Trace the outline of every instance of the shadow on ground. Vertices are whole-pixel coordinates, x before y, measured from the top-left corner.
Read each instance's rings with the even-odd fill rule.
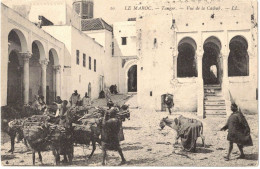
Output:
[[[127,147],[122,147],[122,150],[125,151],[138,150],[143,149],[143,147],[139,146],[125,146]]]
[[[252,160],[257,161],[258,159],[258,153],[254,153],[256,154],[246,154],[245,157],[246,160]]]
[[[123,127],[124,130],[140,130],[142,128],[140,127]]]
[[[196,148],[196,153],[201,153],[205,154],[214,152],[215,151],[205,148]]]
[[[135,165],[142,164],[146,164],[150,162],[154,162],[157,160],[149,158],[145,158],[143,159],[132,159],[126,162],[126,165]]]
[[[16,156],[12,154],[13,155],[1,155],[1,161],[9,160],[17,158],[18,157],[14,157]]]

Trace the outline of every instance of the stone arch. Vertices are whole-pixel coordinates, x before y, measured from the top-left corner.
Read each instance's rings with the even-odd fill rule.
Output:
[[[44,46],[43,45],[40,41],[36,40],[35,39],[32,43],[32,52],[33,50],[33,44],[34,42],[37,46],[39,50],[40,60],[45,60],[46,59]]]
[[[219,51],[221,51],[222,47],[222,44],[218,37],[214,36],[212,36],[208,37],[204,42],[203,45],[203,49],[205,49],[204,46],[205,48],[205,44],[215,44]]]
[[[249,62],[248,47],[248,43],[245,37],[244,37],[240,35],[236,35],[238,36],[234,36],[230,41],[229,46],[230,52],[228,58],[228,76],[248,76],[249,74]]]
[[[19,56],[19,52],[14,50],[12,50],[9,55],[8,69],[7,88],[7,104],[10,105],[15,105],[23,102],[22,87],[22,74],[21,59]]]
[[[42,77],[43,75],[41,66],[40,61],[45,59],[45,54],[43,46],[41,42],[37,40],[36,40],[32,42],[32,56],[29,61],[29,69],[30,73],[29,80],[30,78],[29,85],[29,101],[33,101],[35,95],[45,95],[44,91],[43,90]],[[46,98],[45,99],[46,101]]]
[[[177,77],[197,77],[197,72],[196,55],[197,45],[195,41],[195,40],[190,37],[185,37],[179,42],[178,47],[177,66]]]
[[[203,76],[204,84],[222,84],[223,70],[222,58],[219,57],[222,46],[221,42],[218,37],[214,36],[210,36],[204,41],[203,48],[204,52],[202,62]]]
[[[133,65],[128,69],[127,74],[127,80],[128,78],[127,85],[127,91],[130,92],[137,92],[137,65],[135,64]]]
[[[27,41],[24,34],[21,30],[14,28],[11,30],[10,31],[8,35],[8,42],[10,43],[9,39],[10,40],[16,39],[15,42],[19,44],[21,48],[21,51],[19,52],[26,52],[28,50]],[[16,35],[18,38],[18,39],[15,37]]]
[[[22,84],[23,78],[23,68],[22,70],[23,64],[23,59],[20,54],[20,52],[24,52],[27,51],[27,42],[25,37],[22,31],[18,29],[14,28],[12,29],[11,29],[8,35],[8,56],[7,77],[7,104],[11,105],[14,104],[18,104],[23,102],[23,93],[22,95],[23,87],[23,82]]]
[[[178,46],[179,46],[184,43],[187,43],[191,45],[196,52],[197,48],[197,45],[195,41],[192,37],[187,37],[189,36],[183,38],[179,41]]]
[[[60,65],[60,63],[57,51],[53,48],[52,47],[49,51],[49,58],[50,56],[50,51],[52,55],[54,60],[54,64],[55,66]],[[50,58],[49,59],[50,61]]]
[[[51,103],[55,101],[56,93],[56,82],[55,69],[55,65],[57,65],[57,53],[55,53],[56,51],[49,50],[49,54],[48,59],[49,61],[46,70],[46,102],[47,104]]]
[[[129,61],[125,64],[124,68],[125,76],[124,75],[125,79],[125,86],[124,84],[125,88],[125,91],[128,92],[128,72],[131,67],[135,65],[137,65],[137,59],[133,59]]]

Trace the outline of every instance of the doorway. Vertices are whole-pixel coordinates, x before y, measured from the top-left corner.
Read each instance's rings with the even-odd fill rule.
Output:
[[[130,67],[128,71],[128,92],[137,92],[137,65],[134,65]]]
[[[222,62],[222,58],[219,57],[220,53],[221,47],[220,41],[215,37],[209,37],[205,42],[203,48],[204,48],[203,61],[202,59],[203,65],[202,67],[203,71],[203,80],[205,85],[218,85],[222,83]]]

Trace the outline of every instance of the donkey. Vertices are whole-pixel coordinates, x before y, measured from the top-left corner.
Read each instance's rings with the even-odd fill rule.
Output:
[[[101,146],[101,141],[99,137],[101,133],[101,120],[100,120],[103,115],[103,111],[100,110],[91,114],[87,114],[80,118],[79,117],[72,114],[69,109],[65,114],[65,115],[61,117],[59,124],[65,127],[66,128],[71,132],[72,136],[72,142],[76,144],[81,144],[90,145],[90,141],[92,144],[92,149],[93,147],[91,154],[87,157],[90,159],[94,153],[96,149],[96,143],[99,143]]]
[[[161,120],[159,125],[162,130],[165,126],[168,126],[175,130],[177,133],[177,135],[175,139],[175,144],[179,143],[178,142],[178,140],[181,136],[182,141],[188,141],[187,138],[188,132],[193,132],[196,130],[191,130],[191,128],[195,128],[198,129],[197,137],[201,137],[203,146],[204,146],[205,149],[205,138],[203,135],[203,123],[200,121],[199,120],[186,118],[182,116],[180,116],[177,118],[171,119],[167,117]],[[187,149],[184,147],[185,150],[190,151],[192,150],[194,153],[196,150],[196,144],[197,138],[194,138],[190,140],[192,144],[191,143],[191,147],[188,149]],[[186,136],[185,138],[183,137]]]

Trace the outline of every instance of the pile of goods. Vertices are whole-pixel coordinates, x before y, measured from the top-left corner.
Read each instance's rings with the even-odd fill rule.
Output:
[[[126,117],[129,121],[130,119],[130,115],[129,106],[127,105],[123,105],[120,107],[121,106],[117,106],[119,110],[118,111],[117,116],[120,120],[125,121]]]
[[[86,114],[88,114],[89,110],[93,107],[87,106],[73,106],[75,107],[71,107],[67,110],[68,114],[70,114],[74,119],[78,119],[85,115]]]

